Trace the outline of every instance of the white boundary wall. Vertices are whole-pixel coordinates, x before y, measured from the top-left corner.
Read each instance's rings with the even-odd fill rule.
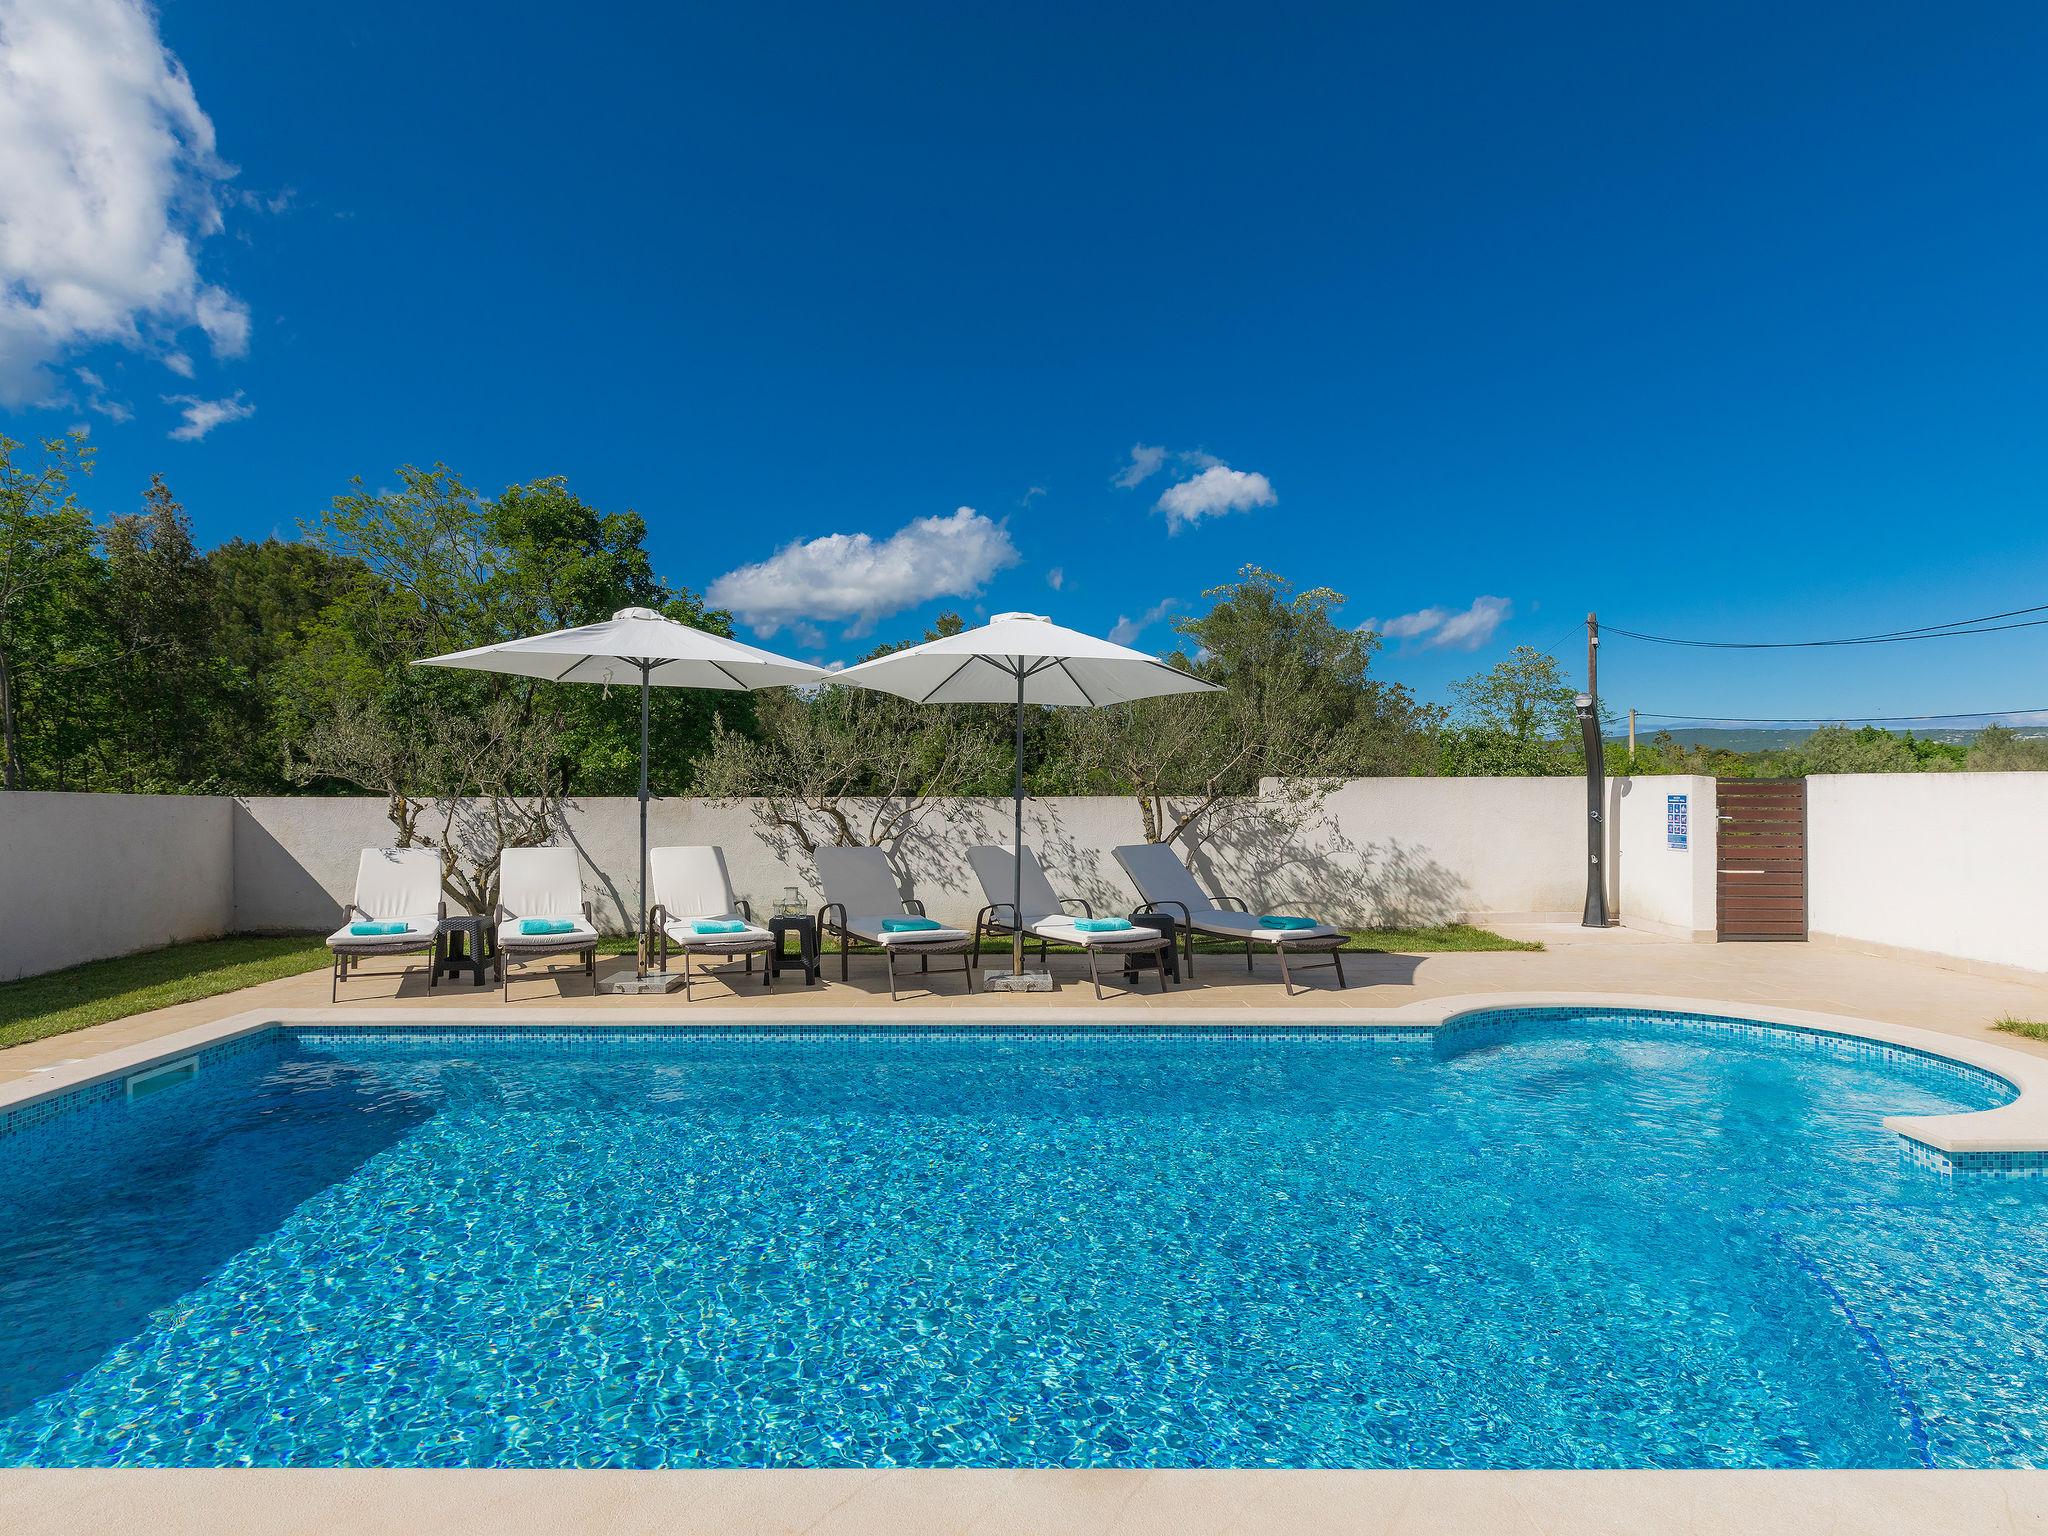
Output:
[[[331,930],[350,894],[359,850],[391,841],[382,798],[232,798],[0,793],[0,980],[180,940],[236,931]],[[1579,918],[1585,869],[1584,785],[1576,779],[1387,779],[1350,781],[1308,808],[1274,792],[1219,817],[1189,857],[1212,888],[1270,908],[1299,902],[1353,924]],[[1816,938],[2048,972],[2048,774],[1917,774],[1809,779],[1811,928]],[[1627,924],[1679,937],[1712,938],[1716,812],[1712,779],[1674,776],[1609,784],[1606,863],[1610,908]],[[1126,798],[1056,798],[1029,802],[1026,830],[1062,890],[1119,911],[1135,899],[1108,850],[1142,838],[1137,806]],[[652,842],[722,844],[740,892],[764,910],[792,883],[811,907],[819,900],[803,857],[760,826],[749,806],[680,799],[653,803]],[[942,918],[969,921],[981,903],[958,852],[972,842],[1007,840],[1010,808],[1004,800],[938,803],[892,851],[909,889]],[[587,891],[607,928],[622,929],[635,904],[637,811],[632,799],[599,799],[570,806],[562,838],[583,853]],[[1669,846],[1669,796],[1687,796],[1688,846]]]
[[[97,795],[16,791],[0,793],[0,980],[56,969],[90,959],[222,934],[234,927],[230,821],[232,801],[210,796]]]
[[[1925,774],[1815,776],[1808,782],[1809,933],[1860,947],[1930,952],[1978,964],[2048,972],[2048,773]]]

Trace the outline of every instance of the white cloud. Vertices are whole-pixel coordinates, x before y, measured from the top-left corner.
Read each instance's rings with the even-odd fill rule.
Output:
[[[880,541],[865,533],[835,534],[790,544],[765,561],[741,567],[713,581],[706,596],[713,605],[728,609],[763,636],[819,621],[850,623],[849,636],[865,634],[879,618],[940,596],[974,596],[993,575],[1020,559],[1005,527],[968,507],[960,507],[951,516],[920,519]]]
[[[1393,618],[1377,629],[1386,638],[1400,639],[1411,638],[1425,634],[1443,624],[1449,616],[1448,611],[1440,607],[1430,607]]]
[[[1143,631],[1166,617],[1179,606],[1176,599],[1168,598],[1163,600],[1135,619],[1121,615],[1107,637],[1114,644],[1131,645]]]
[[[1133,488],[1162,468],[1169,453],[1163,445],[1134,444],[1130,452],[1130,461],[1113,478],[1112,483],[1121,488]]]
[[[1056,592],[1063,589],[1065,575],[1063,567],[1052,567],[1047,574],[1047,583]]]
[[[1194,476],[1167,488],[1155,505],[1166,514],[1170,534],[1208,517],[1277,504],[1278,499],[1266,475],[1232,469],[1226,464],[1214,463]]]
[[[1420,639],[1425,648],[1475,650],[1489,641],[1512,612],[1511,600],[1498,596],[1484,595],[1475,598],[1467,608],[1454,612],[1435,605],[1381,622],[1370,618],[1358,627],[1392,639]]]
[[[171,439],[183,441],[199,441],[220,425],[244,419],[254,414],[256,408],[244,400],[242,392],[238,390],[232,397],[214,400],[207,400],[188,395],[166,396],[164,402],[182,407],[183,423],[168,433]]]
[[[234,357],[247,349],[250,316],[244,303],[200,274],[200,248],[222,228],[218,191],[235,171],[216,156],[214,129],[179,62],[163,47],[154,8],[143,0],[0,0],[0,252],[0,403],[20,405],[46,399],[54,392],[48,365],[76,347],[109,341],[147,353],[175,352],[176,333],[193,325],[205,332],[217,356]]]
[[[1038,485],[1033,485],[1028,487],[1019,501],[1019,506],[1027,506],[1035,499],[1047,494],[1046,488]]]
[[[1443,648],[1474,650],[1491,640],[1501,623],[1512,614],[1511,600],[1496,596],[1479,596],[1466,610],[1448,617],[1437,630],[1428,643]]]
[[[133,412],[126,402],[109,398],[105,394],[106,386],[102,377],[91,369],[81,367],[74,370],[76,377],[86,387],[87,393],[84,403],[86,408],[119,423],[132,419]]]

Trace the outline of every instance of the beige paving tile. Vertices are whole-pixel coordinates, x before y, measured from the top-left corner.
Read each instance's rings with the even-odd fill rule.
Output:
[[[354,1536],[513,1536],[601,1532],[606,1536],[904,1536],[925,1532],[980,1536],[1281,1536],[1738,1536],[1813,1532],[1839,1536],[1999,1536],[2048,1529],[2048,1473],[2004,1472],[887,1471],[505,1472],[223,1470],[143,1472],[0,1471],[0,1529],[50,1536],[141,1530],[156,1536],[292,1536],[347,1532]]]

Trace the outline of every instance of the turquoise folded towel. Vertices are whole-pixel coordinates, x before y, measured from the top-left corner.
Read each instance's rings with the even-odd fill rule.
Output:
[[[1102,933],[1123,931],[1132,929],[1133,925],[1128,919],[1119,917],[1077,919],[1074,924],[1077,930],[1090,933]]]
[[[405,934],[411,931],[411,925],[405,922],[382,922],[373,921],[353,923],[350,928],[351,934],[357,936],[388,936]]]
[[[1270,929],[1291,931],[1313,929],[1320,926],[1316,920],[1304,917],[1281,915],[1266,915],[1260,917],[1259,922],[1262,927]]]
[[[564,919],[550,919],[531,918],[520,921],[519,932],[523,935],[529,936],[566,934],[574,931],[576,926],[573,921]]]
[[[694,923],[694,930],[697,934],[704,935],[732,934],[745,932],[748,925],[740,921],[711,920]]]
[[[907,916],[898,918],[884,918],[881,924],[882,932],[913,932],[935,930],[941,926],[938,922],[926,917]]]

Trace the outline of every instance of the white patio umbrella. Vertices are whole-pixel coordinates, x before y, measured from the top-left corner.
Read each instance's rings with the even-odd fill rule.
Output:
[[[1016,705],[1014,799],[1013,976],[1023,975],[1022,887],[1024,724],[1026,704],[1092,707],[1163,695],[1221,691],[1213,685],[1136,650],[1057,625],[1043,615],[1017,612],[998,614],[986,625],[882,656],[836,673],[832,681],[876,689],[925,703],[1011,703]]]
[[[734,691],[816,682],[829,676],[824,669],[687,626],[642,606],[618,610],[610,620],[423,659],[413,663],[539,678],[559,682],[623,683],[637,677],[640,687],[639,875],[639,952],[636,956],[636,978],[644,975],[648,872],[647,821],[649,795],[649,688],[681,687]]]

